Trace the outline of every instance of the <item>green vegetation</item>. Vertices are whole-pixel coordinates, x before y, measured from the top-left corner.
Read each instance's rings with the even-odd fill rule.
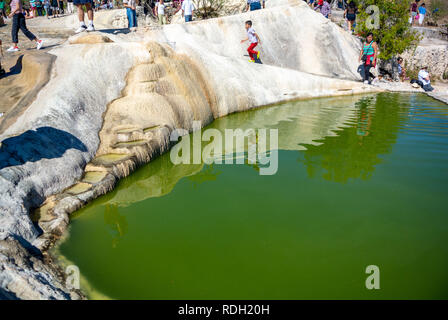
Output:
[[[380,51],[379,56],[380,59],[387,60],[398,54],[402,53],[406,50],[416,46],[419,40],[418,33],[410,28],[409,19],[409,0],[397,0],[393,1],[387,0],[362,0],[359,7],[360,11],[358,18],[356,30],[361,36],[365,36],[370,32],[374,33],[374,38],[378,43]],[[373,16],[371,11],[367,12],[366,9],[372,5],[379,7],[379,28],[371,28],[370,26],[373,21]]]
[[[193,0],[194,3],[196,8],[195,13],[195,15],[203,19],[218,17],[220,12],[224,5],[224,0]]]

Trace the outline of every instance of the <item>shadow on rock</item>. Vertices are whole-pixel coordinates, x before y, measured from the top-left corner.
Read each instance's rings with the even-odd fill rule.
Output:
[[[0,147],[0,170],[6,167],[12,166],[21,165],[27,162],[35,162],[45,158],[46,159],[60,158],[68,149],[76,149],[84,152],[88,151],[87,147],[76,137],[68,132],[50,127],[41,127],[34,130],[29,130],[18,136],[8,138],[2,141]]]

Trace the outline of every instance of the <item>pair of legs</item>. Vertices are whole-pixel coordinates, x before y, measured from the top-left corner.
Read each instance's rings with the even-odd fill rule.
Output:
[[[254,60],[256,59],[258,55],[258,51],[255,51],[254,48],[259,44],[257,43],[251,43],[247,50],[248,53],[250,58],[252,59],[250,60]]]
[[[25,16],[21,13],[20,13],[13,15],[12,32],[11,30],[12,37],[13,47],[17,47],[18,43],[18,34],[19,28],[29,40],[34,41],[37,43],[41,41],[32,33],[27,29]]]
[[[136,10],[134,10],[130,8],[126,8],[126,10],[128,21],[128,26],[130,29],[133,28],[137,27],[137,21],[136,14]]]
[[[354,24],[356,18],[353,18],[353,16],[349,16],[347,20],[348,27],[348,31],[351,32],[352,32]]]
[[[74,12],[74,6],[73,2],[67,2],[67,10],[69,14],[75,13]]]
[[[371,64],[367,65],[368,64],[363,64],[362,67],[361,71],[361,75],[363,79],[363,82],[367,81],[370,85],[371,84],[370,73],[370,68],[373,67]]]
[[[2,8],[1,10],[0,8],[1,14],[4,18],[7,18],[6,12],[5,8]]]
[[[94,17],[94,15],[91,1],[89,0],[74,0],[74,2],[73,2],[77,7],[78,14],[78,18],[80,23],[80,28],[75,33],[79,33],[85,30],[90,31],[94,31],[93,21]],[[86,25],[84,21],[84,13],[83,6],[84,6],[87,12],[87,14],[89,22],[88,27]]]
[[[422,26],[424,21],[425,15],[424,14],[420,14],[419,17],[419,25]]]
[[[166,17],[165,15],[159,14],[158,17],[159,24],[162,25],[167,24]]]
[[[416,19],[415,19],[417,15],[417,14],[416,12],[412,12],[411,15],[412,22],[411,23],[412,27],[415,23]]]

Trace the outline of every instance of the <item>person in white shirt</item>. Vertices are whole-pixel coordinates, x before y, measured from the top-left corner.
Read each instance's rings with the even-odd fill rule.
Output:
[[[128,20],[128,27],[131,31],[135,31],[137,27],[136,7],[136,0],[124,0],[123,3],[124,7],[126,8],[126,12]]]
[[[247,50],[248,53],[250,58],[250,62],[259,62],[260,55],[259,51],[255,51],[254,49],[257,45],[261,43],[260,39],[258,35],[255,31],[252,26],[252,21],[248,20],[250,21],[246,21],[245,26],[247,33],[247,38],[242,40],[241,39],[241,43],[245,43],[244,42],[249,40],[250,45]]]
[[[430,83],[430,76],[428,72],[428,67],[425,66],[419,71],[418,75],[418,79],[422,84],[422,88],[426,91],[424,92],[429,92],[434,90]]]
[[[159,24],[162,25],[167,24],[166,16],[165,13],[165,9],[166,5],[165,5],[163,0],[159,0],[155,7],[155,14],[158,18]]]
[[[194,4],[193,4],[192,0],[184,0],[182,4],[182,14],[185,18],[185,22],[189,22],[193,20],[193,16],[195,8]]]

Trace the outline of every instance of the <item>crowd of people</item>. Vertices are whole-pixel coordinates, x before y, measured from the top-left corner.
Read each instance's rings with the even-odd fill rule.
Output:
[[[12,46],[6,51],[11,52],[19,51],[18,42],[18,33],[20,29],[28,39],[35,42],[38,51],[42,46],[44,42],[27,29],[26,20],[30,15],[34,17],[44,15],[52,15],[56,17],[61,12],[73,13],[76,5],[79,22],[79,28],[74,32],[78,33],[95,30],[93,22],[95,10],[113,8],[115,0],[30,0],[30,13],[23,6],[21,0],[10,0],[10,12],[7,16],[5,0],[0,0],[0,15],[12,19]],[[379,51],[379,47],[372,33],[368,33],[360,51],[359,58],[360,66],[358,70],[365,84],[371,84],[376,77],[376,68]],[[252,21],[246,21],[245,26],[248,37],[240,42],[250,41],[247,51],[251,62],[261,63],[259,51],[254,50],[261,42],[252,25]],[[346,0],[338,1],[338,6],[344,10],[344,17],[347,22],[348,31],[353,32],[356,22],[358,11],[355,1],[346,2]],[[182,15],[186,23],[193,21],[196,8],[193,0],[174,0],[170,5],[182,11]],[[136,30],[138,25],[136,10],[140,0],[123,0],[123,6],[126,10],[129,30]],[[422,25],[426,12],[425,2],[419,5],[420,0],[414,0],[410,7],[410,23],[414,24],[416,20]],[[164,0],[155,0],[151,1],[153,13],[157,17],[159,25],[167,24],[167,17],[166,13],[167,7]],[[426,91],[433,91],[427,65],[418,72],[418,78],[411,81],[414,85],[420,86]],[[328,0],[304,0],[315,10],[319,12],[327,18],[331,16],[331,7]],[[246,11],[265,9],[266,0],[247,0]],[[396,61],[400,81],[409,80],[403,63],[403,58],[398,57]],[[0,64],[0,74],[4,72]],[[86,14],[88,21],[86,25],[85,21]]]

